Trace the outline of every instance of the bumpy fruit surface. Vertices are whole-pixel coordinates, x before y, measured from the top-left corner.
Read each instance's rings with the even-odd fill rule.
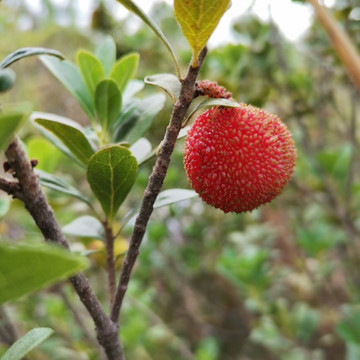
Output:
[[[184,160],[185,169],[191,186],[205,202],[226,212],[241,212],[250,211],[265,203],[269,202],[280,193],[291,177],[295,166],[296,150],[290,132],[277,116],[269,114],[262,110],[248,105],[242,105],[237,108],[231,108],[215,107],[199,115],[194,122],[189,131],[185,141]]]

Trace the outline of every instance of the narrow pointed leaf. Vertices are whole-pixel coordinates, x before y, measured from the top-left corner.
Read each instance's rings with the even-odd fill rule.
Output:
[[[191,199],[197,197],[198,197],[198,195],[195,191],[186,189],[168,189],[170,190],[165,190],[160,193],[154,205],[154,208],[157,208],[179,202],[185,200]]]
[[[56,57],[59,59],[63,60],[64,56],[58,51],[51,49],[44,48],[38,47],[27,47],[19,49],[5,57],[3,60],[0,64],[0,68],[5,68],[9,66],[15,62],[25,57],[27,57],[37,55],[47,55]]]
[[[154,209],[173,204],[182,201],[187,200],[198,197],[198,195],[195,191],[186,189],[178,189],[170,189],[160,192],[154,204]],[[138,205],[122,219],[124,225],[125,224],[138,213],[140,209],[140,205]]]
[[[54,333],[54,330],[50,328],[34,328],[28,332],[14,343],[11,346],[2,357],[1,360],[21,360],[28,353],[44,341]]]
[[[4,92],[10,89],[13,85],[15,81],[16,77],[16,76],[15,72],[11,69],[0,69],[0,92]]]
[[[138,66],[139,60],[139,53],[131,53],[123,56],[118,61],[111,70],[110,77],[115,80],[121,92],[125,92],[124,91],[129,80],[133,78],[136,72]]]
[[[0,150],[5,149],[10,143],[15,135],[16,132],[21,126],[26,119],[25,114],[21,112],[11,112],[9,113],[0,114]]]
[[[116,60],[116,46],[115,42],[111,36],[107,36],[105,40],[103,40],[100,46],[96,49],[95,54],[102,64],[105,72],[105,75],[108,76]]]
[[[87,264],[86,258],[76,256],[65,250],[57,246],[46,244],[36,245],[21,245],[13,246],[0,244],[0,304],[17,298],[63,279],[85,268]]]
[[[174,0],[174,10],[175,16],[181,27],[183,33],[190,45],[193,51],[193,66],[197,66],[197,60],[200,52],[204,47],[230,4],[230,0]]]
[[[46,172],[41,170],[36,170],[39,174],[39,180],[41,185],[53,190],[72,196],[82,201],[88,205],[92,208],[93,206],[90,201],[90,200],[85,197],[81,192],[74,187],[69,184],[60,177]]]
[[[158,114],[163,108],[165,104],[165,100],[166,98],[164,94],[160,93],[158,94],[151,95],[144,99],[141,105],[140,109],[142,113],[136,126],[133,127],[126,137],[126,141],[132,144],[136,142],[140,137],[142,137],[149,128]]]
[[[209,107],[216,106],[231,107],[235,107],[235,108],[240,106],[240,104],[234,101],[229,99],[217,98],[204,98],[206,99],[201,99],[199,103],[192,110],[185,121],[185,124],[187,124],[194,114],[198,111],[204,108]]]
[[[121,109],[121,94],[117,84],[114,80],[106,79],[101,81],[96,88],[95,95],[95,105],[97,116],[102,128],[106,132],[110,128],[117,118]]]
[[[117,130],[116,137],[116,141],[125,141],[131,144],[135,143],[139,138],[141,138],[151,125],[157,114],[161,111],[164,106],[165,102],[165,95],[161,93],[159,94],[155,94],[147,97],[137,104],[136,108],[132,112],[129,108],[129,117],[123,120],[121,124]]]
[[[86,165],[89,159],[94,153],[94,151],[90,143],[86,137],[80,126],[75,126],[64,120],[53,120],[49,119],[37,118],[35,122],[50,131],[60,139],[76,158]]]
[[[58,59],[47,56],[41,56],[40,58],[43,63],[48,69],[67,89],[74,97],[79,103],[85,112],[91,119],[95,119],[95,112],[93,102],[90,94],[84,82],[80,72],[78,68],[72,63],[68,61],[59,61]]]
[[[179,97],[180,93],[181,84],[177,77],[171,74],[157,74],[155,75],[145,77],[144,82],[148,84],[158,86],[168,94],[172,100],[174,104]]]
[[[171,56],[175,66],[178,78],[181,78],[179,66],[177,61],[176,56],[169,42],[157,24],[138,7],[133,1],[129,0],[116,0],[120,3],[130,11],[137,15],[145,24],[147,24],[163,43],[170,53]]]
[[[135,181],[137,172],[137,162],[135,158],[127,148],[116,145],[111,145],[103,148],[96,152],[90,159],[88,166],[87,175],[88,181],[93,192],[98,199],[108,219],[111,221],[122,203],[125,199]]]
[[[77,63],[84,81],[91,96],[94,97],[95,91],[98,84],[105,76],[104,69],[99,59],[98,59],[92,54],[88,52],[84,51],[79,51],[77,55]]]

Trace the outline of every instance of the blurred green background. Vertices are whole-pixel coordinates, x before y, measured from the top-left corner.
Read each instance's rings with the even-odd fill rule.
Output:
[[[229,90],[237,101],[259,106],[279,116],[292,132],[297,148],[298,156],[295,175],[281,195],[271,203],[246,214],[225,214],[195,199],[155,210],[150,222],[122,312],[120,332],[128,359],[263,360],[360,360],[360,177],[359,154],[360,97],[330,44],[326,34],[315,20],[305,35],[294,44],[285,39],[274,21],[264,22],[255,16],[251,7],[231,25],[238,42],[220,44],[209,52],[199,78],[215,81]],[[132,50],[140,52],[140,64],[136,78],[142,80],[146,75],[175,71],[166,50],[145,25],[128,31],[135,18],[131,15],[120,21],[113,19],[108,2],[94,2],[89,26],[78,27],[73,2],[42,0],[42,12],[35,13],[22,1],[0,3],[0,59],[21,46],[41,46],[57,49],[73,61],[78,48],[92,50],[109,34],[116,40],[118,57]],[[98,359],[92,322],[69,285],[63,284],[6,305],[6,311],[20,335],[33,327],[48,326],[57,332],[30,355],[28,359]],[[32,101],[35,110],[52,112],[88,125],[86,116],[75,101],[35,57],[14,64],[17,79],[14,89],[2,97],[2,102]],[[30,155],[39,159],[39,168],[62,176],[81,189],[88,187],[79,170],[29,123],[20,134]],[[41,238],[32,220],[18,201],[12,201],[1,192],[0,197],[0,239],[17,243],[26,238],[38,242]],[[191,53],[174,19],[170,5],[158,1],[150,12],[171,42],[184,69],[190,61]],[[360,5],[358,0],[336,0],[330,9],[360,51]],[[86,208],[72,199],[48,190],[48,196],[61,226],[86,213]],[[183,140],[178,142],[164,188],[189,188],[182,163]],[[170,115],[172,102],[168,101],[147,135],[154,148],[160,143]],[[153,165],[152,160],[142,167],[136,184],[127,200],[128,208],[140,200]],[[105,271],[93,265],[86,273],[100,298],[106,301]],[[155,88],[146,85],[142,95],[157,92]],[[76,238],[68,238],[75,248],[83,244]],[[129,238],[132,224],[123,229],[123,236]],[[0,354],[7,346],[0,343]]]

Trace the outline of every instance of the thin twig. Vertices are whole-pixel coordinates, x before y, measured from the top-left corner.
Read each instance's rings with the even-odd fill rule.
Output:
[[[18,182],[16,181],[10,181],[4,178],[0,177],[0,190],[2,190],[15,198],[20,198],[21,196],[21,188]]]
[[[204,48],[201,52],[198,59],[198,64],[195,68],[190,65],[186,76],[182,81],[180,95],[174,106],[169,125],[166,131],[161,150],[149,179],[148,185],[145,191],[139,214],[136,219],[128,251],[123,263],[122,271],[111,310],[110,315],[111,320],[117,323],[119,318],[119,314],[128,285],[133,267],[139,253],[139,249],[150,217],[152,213],[154,203],[161,189],[170,161],[171,155],[174,149],[177,138],[187,111],[194,97],[194,87],[199,70],[206,55],[208,49]]]
[[[45,240],[51,242],[58,244],[69,250],[69,245],[56,220],[54,214],[47,201],[44,193],[39,183],[38,177],[34,171],[19,140],[15,138],[6,151],[5,154],[11,167],[15,172],[21,191],[18,197],[24,202],[25,206],[43,235]],[[104,349],[109,360],[123,360],[124,356],[118,333],[118,327],[116,323],[112,322],[105,312],[102,306],[90,286],[85,275],[81,273],[73,276],[69,279],[82,302],[85,306],[95,323],[98,341]]]
[[[104,222],[105,238],[106,259],[107,269],[108,281],[110,300],[110,306],[113,302],[116,288],[116,274],[114,254],[114,239],[115,239],[112,228],[108,223],[109,222]]]

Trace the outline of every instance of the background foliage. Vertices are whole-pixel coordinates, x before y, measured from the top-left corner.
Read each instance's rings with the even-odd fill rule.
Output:
[[[332,48],[324,31],[315,21],[306,36],[295,44],[286,41],[274,22],[263,23],[250,10],[232,24],[239,41],[231,44],[225,42],[209,52],[201,72],[201,79],[217,81],[231,91],[236,100],[258,106],[278,114],[290,129],[296,141],[298,157],[295,175],[281,196],[271,203],[253,212],[239,215],[226,215],[194,199],[156,210],[151,220],[123,311],[121,333],[128,359],[211,359],[354,360],[360,358],[360,272],[358,268],[360,253],[360,204],[359,133],[359,96]],[[50,1],[43,1],[44,12],[40,15],[32,13],[21,0],[10,6],[0,4],[1,58],[15,49],[25,46],[42,46],[57,49],[74,61],[78,48],[91,51],[110,34],[117,42],[117,58],[131,51],[139,52],[141,61],[135,78],[142,80],[147,75],[173,71],[169,55],[144,25],[129,33],[128,27],[135,19],[131,16],[119,22],[113,19],[106,3],[100,2],[94,7],[90,28],[76,28],[71,1],[60,9]],[[21,335],[34,327],[52,327],[56,333],[31,354],[33,359],[96,359],[90,322],[70,287],[64,284],[33,294],[5,307]],[[32,102],[35,110],[59,114],[87,125],[87,117],[79,106],[35,57],[14,65],[17,76],[14,90],[2,97],[4,102],[23,100]],[[30,157],[39,158],[39,169],[60,175],[81,190],[87,187],[79,169],[29,124],[21,132]],[[21,205],[0,193],[0,236],[2,241],[16,243],[21,240],[39,241],[39,232]],[[152,15],[171,42],[184,67],[190,60],[191,54],[168,5],[160,2],[152,9]],[[360,6],[355,0],[337,0],[331,10],[350,35],[356,46],[360,50]],[[81,215],[86,215],[86,207],[78,201],[48,189],[47,193],[61,226]],[[164,188],[189,188],[182,164],[183,141],[178,142]],[[154,147],[159,144],[168,121],[171,104],[168,100],[146,135]],[[131,195],[126,201],[129,208],[140,200],[153,163],[149,161],[141,170]],[[106,292],[103,269],[95,264],[86,273],[95,284],[97,294],[101,299]],[[82,249],[91,239],[69,237],[72,247]],[[154,93],[154,88],[145,85],[141,97]],[[131,223],[122,230],[125,239],[131,232]],[[59,11],[66,26],[59,25]],[[29,24],[25,31],[21,31],[24,23]],[[74,312],[80,319],[74,321]]]

